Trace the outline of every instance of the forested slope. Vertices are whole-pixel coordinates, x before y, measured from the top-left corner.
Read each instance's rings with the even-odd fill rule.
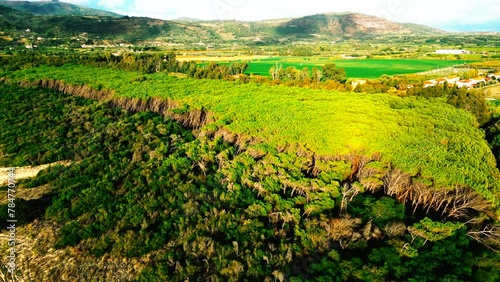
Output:
[[[74,161],[69,167],[56,167],[21,185],[32,188],[47,184],[52,187],[52,205],[41,204],[38,210],[21,210],[27,214],[44,212],[44,218],[61,226],[54,246],[61,249],[77,246],[97,259],[107,255],[140,259],[145,262],[138,277],[141,281],[165,280],[169,281],[194,280],[363,281],[406,280],[429,281],[496,281],[499,256],[488,248],[499,249],[498,220],[498,174],[494,158],[473,116],[438,100],[335,92],[219,81],[178,79],[162,74],[145,75],[140,73],[76,66],[44,67],[1,74],[3,82],[1,92],[1,164],[7,166],[46,163],[62,160]],[[55,89],[77,97],[47,90],[20,88],[14,85]],[[59,275],[55,265],[47,275]],[[81,97],[100,99],[96,102]]]

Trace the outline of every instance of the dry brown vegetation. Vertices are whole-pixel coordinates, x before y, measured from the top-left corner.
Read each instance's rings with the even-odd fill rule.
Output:
[[[99,258],[94,257],[84,252],[84,243],[76,247],[70,247],[63,249],[56,250],[53,247],[58,237],[59,229],[57,224],[46,221],[36,221],[26,226],[16,229],[17,251],[17,271],[16,275],[9,274],[6,269],[8,248],[6,244],[2,245],[1,251],[2,255],[0,269],[0,281],[132,281],[145,266],[150,258],[146,257],[136,259],[120,258],[107,254]],[[0,241],[7,242],[9,236],[8,232],[4,231],[0,235]]]
[[[52,191],[50,185],[44,185],[39,187],[33,188],[20,188],[16,189],[16,198],[18,199],[22,199],[26,201],[36,200],[39,199],[48,194]],[[8,204],[8,200],[7,191],[0,191],[0,205],[6,205]]]
[[[377,193],[382,189],[386,195],[397,198],[399,202],[410,204],[414,209],[414,213],[417,209],[421,209],[427,212],[432,211],[439,212],[444,216],[452,218],[468,220],[475,216],[477,212],[484,213],[493,218],[497,217],[494,212],[491,203],[476,192],[467,187],[456,187],[451,189],[444,187],[430,187],[424,184],[413,176],[401,170],[390,168],[370,166],[372,163],[380,161],[381,155],[376,155],[369,157],[356,154],[351,154],[343,157],[331,158],[320,158],[324,161],[331,160],[344,160],[351,164],[351,173],[349,177],[349,184],[344,185],[343,189],[341,189],[342,196],[342,201],[341,210],[345,210],[349,202],[353,200],[355,196],[364,191],[369,191],[373,193]]]
[[[442,215],[453,218],[459,218],[466,219],[474,216],[473,211],[486,213],[490,215],[494,215],[491,204],[481,196],[467,187],[457,187],[453,189],[445,188],[431,188],[421,183],[415,181],[407,174],[400,170],[392,170],[384,176],[384,191],[387,195],[396,197],[401,203],[409,203],[414,207],[414,211],[420,208],[429,212],[430,210],[442,212]]]
[[[495,250],[500,251],[500,227],[499,223],[494,225],[489,225],[478,231],[474,230],[468,232],[468,236],[483,244],[485,246],[493,250]]]

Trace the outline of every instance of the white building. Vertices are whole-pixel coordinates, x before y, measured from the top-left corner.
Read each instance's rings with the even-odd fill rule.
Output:
[[[437,83],[437,81],[435,80],[428,80],[430,81],[425,81],[423,85],[424,88],[432,87],[436,85]]]
[[[458,81],[456,84],[458,88],[466,87],[467,89],[471,89],[481,84],[483,84],[483,86],[486,82],[484,78],[477,78],[475,79],[467,79]]]
[[[467,54],[471,54],[471,52],[466,50],[438,50],[437,49],[436,54],[447,55],[458,55]]]

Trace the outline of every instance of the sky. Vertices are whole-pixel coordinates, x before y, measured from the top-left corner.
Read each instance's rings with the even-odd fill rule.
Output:
[[[320,13],[335,12],[356,12],[383,17],[393,21],[418,23],[453,31],[465,30],[477,27],[486,30],[493,30],[500,31],[500,0],[374,0],[311,0],[307,1],[287,0],[61,0],[64,2],[102,9],[130,16],[144,16],[168,20],[186,17],[207,20],[228,20],[232,19],[248,21],[306,16]]]

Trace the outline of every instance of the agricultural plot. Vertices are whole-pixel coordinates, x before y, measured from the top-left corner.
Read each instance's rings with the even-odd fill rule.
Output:
[[[456,60],[430,60],[408,59],[364,59],[342,60],[331,60],[326,58],[322,59],[302,58],[296,58],[279,57],[275,58],[270,58],[251,61],[246,74],[256,74],[269,76],[269,69],[277,64],[285,68],[291,66],[301,69],[305,67],[311,69],[314,67],[319,67],[324,64],[329,63],[334,63],[339,67],[345,68],[348,78],[378,78],[383,75],[409,74],[449,67],[466,63],[471,63],[470,61]]]

